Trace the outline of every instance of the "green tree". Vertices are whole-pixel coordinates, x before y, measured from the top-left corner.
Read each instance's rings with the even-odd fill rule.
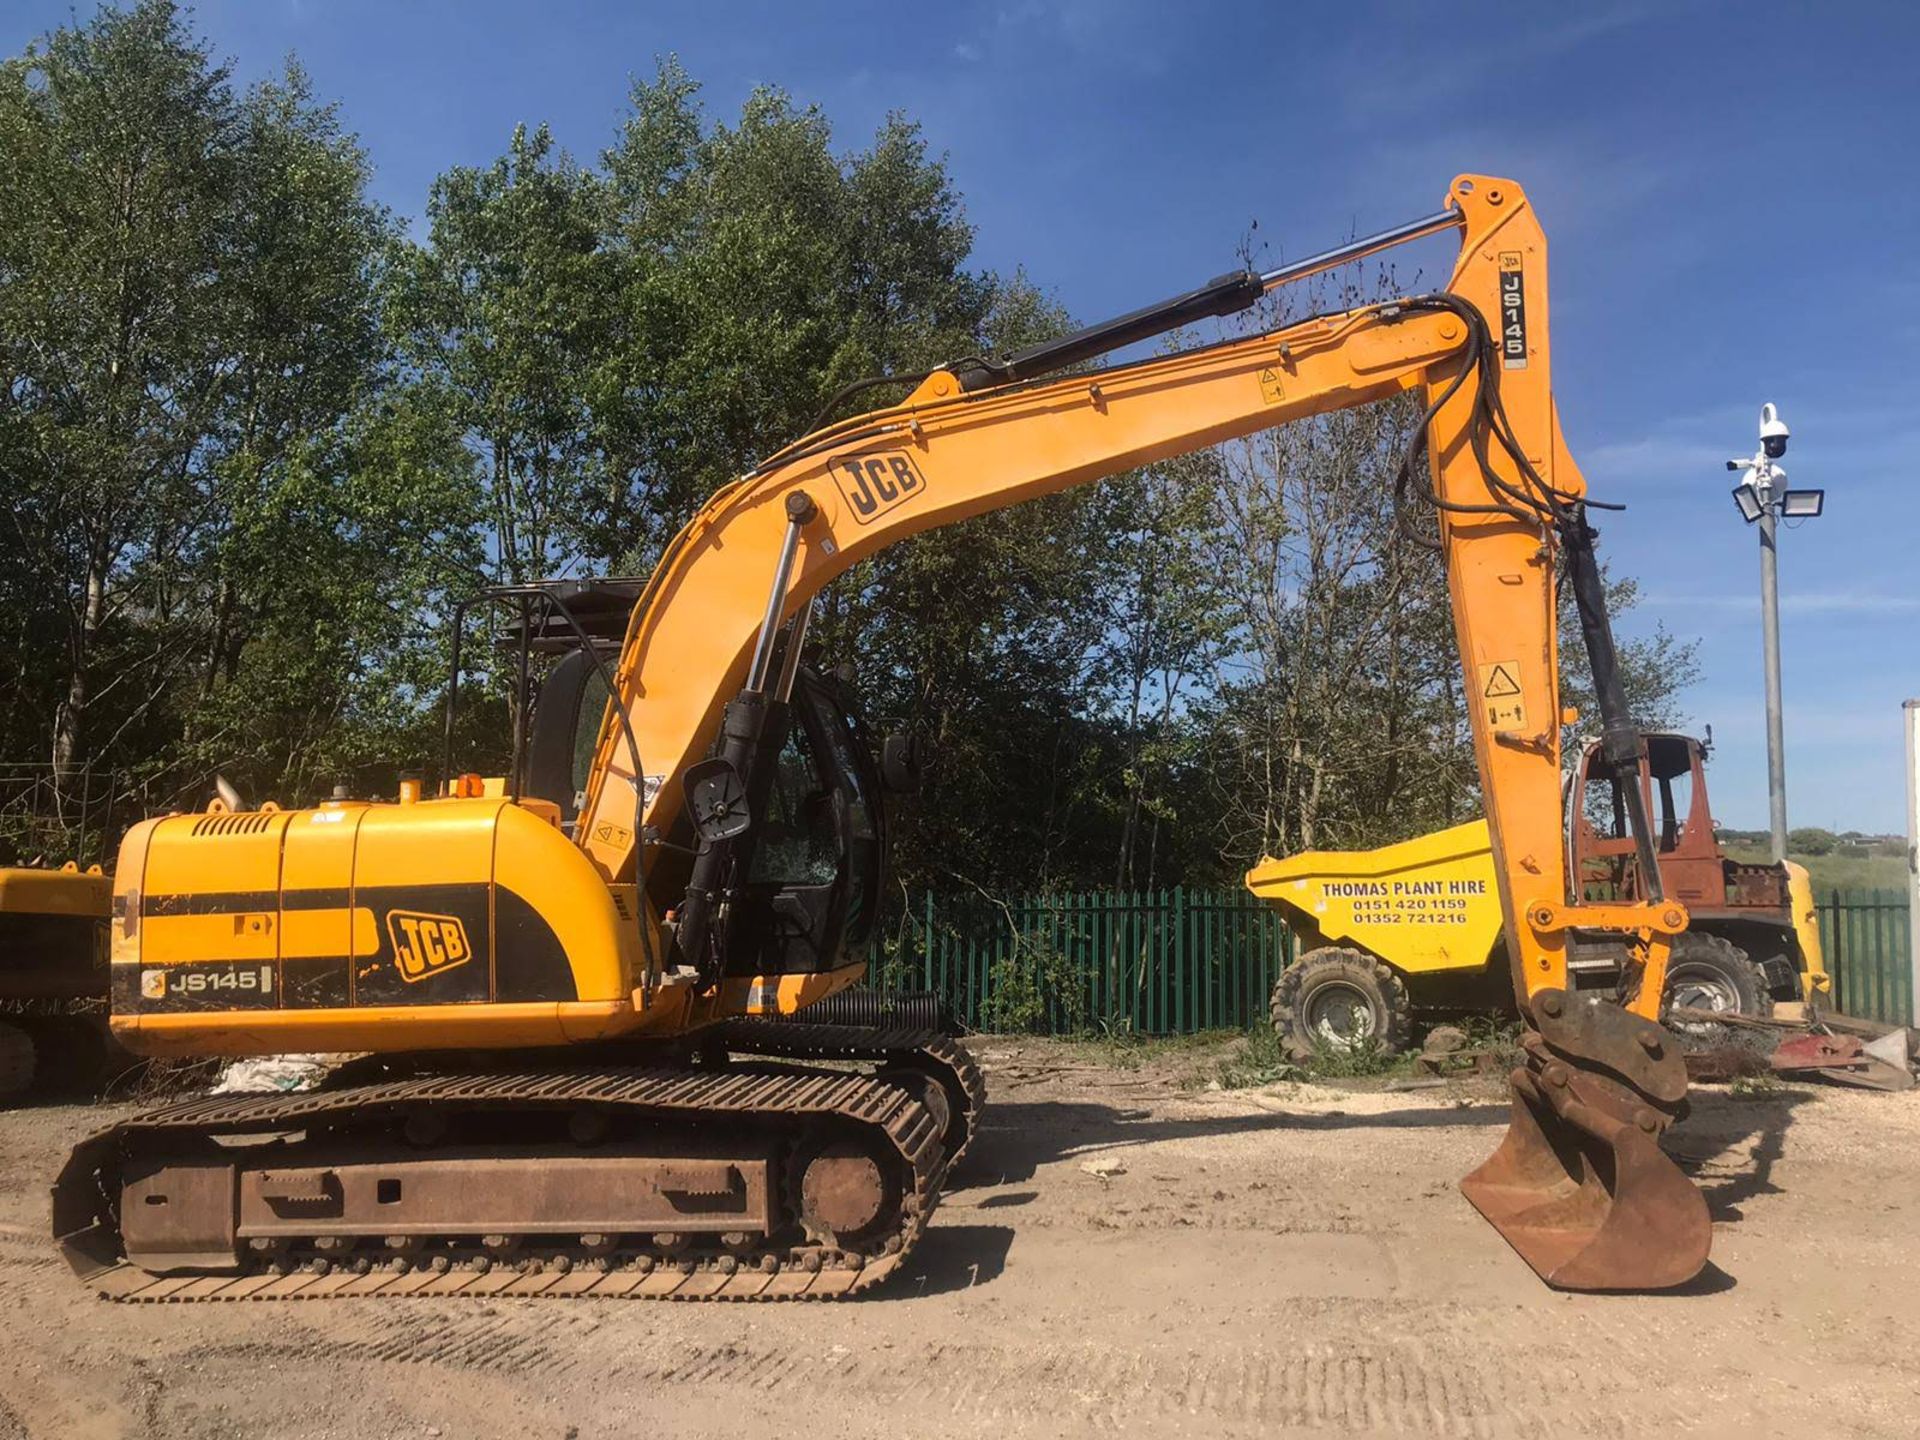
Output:
[[[26,564],[49,581],[61,653],[51,715],[35,716],[63,776],[81,761],[92,711],[120,677],[141,670],[156,678],[145,703],[169,694],[164,679],[187,658],[179,626],[135,624],[139,612],[163,622],[173,618],[175,559],[211,502],[200,445],[221,432],[230,391],[220,342],[232,297],[217,283],[240,169],[235,143],[242,119],[225,75],[185,33],[171,5],[147,2],[128,12],[104,12],[86,27],[59,31],[0,70],[0,339],[7,379],[0,442]]]
[[[981,347],[1005,288],[965,267],[973,236],[943,162],[931,157],[919,129],[901,116],[889,117],[866,149],[837,154],[825,114],[770,88],[752,94],[734,125],[709,123],[694,85],[675,61],[632,89],[629,117],[603,159],[610,205],[608,246],[620,259],[620,331],[600,395],[610,449],[628,483],[608,493],[595,550],[605,558],[645,562],[664,529],[676,528],[710,493],[806,430],[828,395],[869,376],[916,371]]]
[[[1189,817],[1184,801],[1193,769],[1204,760],[1189,713],[1221,655],[1228,634],[1227,589],[1211,560],[1212,529],[1223,469],[1219,452],[1202,451],[1116,478],[1103,486],[1095,519],[1107,557],[1103,631],[1092,656],[1102,708],[1116,724],[1117,774],[1102,775],[1111,803],[1117,803],[1119,832],[1112,881],[1117,889],[1155,888],[1175,852],[1173,828]]]
[[[146,0],[57,31],[0,70],[0,472],[13,500],[8,547],[24,579],[20,612],[1,641],[24,684],[6,709],[0,754],[47,756],[63,784],[85,765],[135,773],[151,786],[144,807],[203,786],[214,767],[261,788],[299,782],[338,736],[338,717],[358,700],[346,654],[377,654],[394,636],[390,615],[413,608],[420,572],[392,550],[392,535],[361,523],[410,497],[355,494],[381,481],[355,466],[351,418],[375,403],[380,359],[375,272],[391,223],[365,196],[369,161],[297,67],[239,94],[167,0]],[[431,526],[445,498],[418,496],[410,519]]]
[[[483,488],[494,574],[512,583],[566,573],[582,549],[584,520],[611,483],[596,407],[599,367],[609,362],[615,346],[613,299],[617,269],[602,243],[602,181],[557,150],[546,128],[515,128],[506,153],[488,167],[457,167],[437,179],[427,200],[428,240],[396,247],[387,282],[386,316],[413,403],[453,423]]]

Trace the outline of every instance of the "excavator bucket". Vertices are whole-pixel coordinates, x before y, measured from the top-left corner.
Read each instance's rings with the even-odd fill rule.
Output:
[[[1640,1053],[1618,1053],[1618,1068],[1593,1055],[1574,1053],[1594,1047],[1563,1045],[1568,1027],[1549,1020],[1526,1040],[1530,1065],[1512,1072],[1512,1119],[1496,1153],[1461,1182],[1465,1196],[1543,1280],[1557,1288],[1582,1291],[1653,1291],[1685,1284],[1700,1272],[1708,1258],[1712,1230],[1704,1197],[1658,1146],[1657,1135],[1678,1111],[1684,1097],[1684,1069],[1676,1093],[1667,1066],[1648,1067],[1651,1045],[1668,1043],[1657,1025],[1616,1010],[1607,1024]],[[1589,1003],[1555,998],[1552,1003],[1601,1018]]]

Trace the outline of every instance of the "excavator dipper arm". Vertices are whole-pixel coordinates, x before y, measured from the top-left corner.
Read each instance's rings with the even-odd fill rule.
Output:
[[[1227,277],[1179,300],[1006,361],[936,369],[900,405],[819,428],[717,494],[671,543],[632,613],[577,835],[608,883],[640,881],[653,915],[678,912],[680,961],[703,968],[709,882],[725,871],[728,798],[753,770],[753,716],[739,707],[769,687],[774,629],[804,615],[823,586],[881,548],[926,530],[1313,415],[1416,391],[1427,407],[1427,462],[1402,478],[1436,510],[1518,1001],[1527,1020],[1527,1066],[1514,1073],[1515,1122],[1498,1153],[1464,1184],[1470,1199],[1549,1283],[1588,1290],[1681,1284],[1705,1265],[1709,1229],[1702,1197],[1658,1150],[1656,1136],[1684,1110],[1685,1070],[1657,1019],[1669,941],[1687,923],[1684,909],[1657,896],[1643,904],[1595,906],[1570,900],[1563,844],[1555,595],[1558,569],[1568,574],[1596,675],[1609,760],[1631,767],[1640,745],[1620,696],[1581,477],[1560,434],[1551,388],[1546,240],[1519,185],[1495,177],[1460,176],[1449,189],[1447,212],[1378,238],[1387,243],[1452,228],[1462,248],[1445,292],[1311,318],[1269,333],[1059,379],[1032,376],[1195,317],[1245,308],[1270,277]],[[1613,933],[1632,959],[1623,1005],[1576,994],[1567,983],[1567,943],[1572,931]],[[707,862],[687,890],[645,852],[691,818]],[[717,733],[730,737],[719,761],[703,761]],[[684,816],[689,794],[714,813]]]

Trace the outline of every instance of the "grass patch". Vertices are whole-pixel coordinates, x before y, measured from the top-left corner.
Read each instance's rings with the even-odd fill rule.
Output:
[[[1174,1036],[1142,1036],[1122,1022],[1053,1040],[1063,1058],[1124,1072],[1156,1069],[1182,1089],[1249,1089],[1285,1081],[1360,1080],[1418,1074],[1419,1047],[1395,1055],[1371,1041],[1347,1049],[1324,1043],[1304,1063],[1292,1060],[1272,1026],[1262,1024],[1246,1030],[1214,1030]],[[1501,1073],[1520,1062],[1518,1021],[1487,1014],[1455,1022],[1465,1032],[1467,1048],[1493,1050]]]
[[[1455,1023],[1467,1036],[1465,1049],[1490,1051],[1495,1058],[1493,1068],[1495,1073],[1503,1074],[1522,1064],[1526,1057],[1520,1043],[1525,1025],[1516,1017],[1490,1013],[1465,1017]]]
[[[1366,1078],[1412,1072],[1418,1052],[1389,1053],[1371,1036],[1348,1046],[1333,1045],[1316,1037],[1313,1056],[1304,1067],[1308,1075],[1315,1078],[1342,1079]]]
[[[1124,1071],[1135,1071],[1150,1065],[1198,1064],[1206,1061],[1209,1052],[1238,1039],[1238,1032],[1206,1031],[1186,1035],[1164,1036],[1144,1036],[1122,1022],[1103,1025],[1099,1030],[1062,1038],[1059,1042],[1072,1058]]]
[[[1779,1096],[1786,1088],[1777,1077],[1770,1073],[1754,1075],[1741,1075],[1733,1078],[1729,1087],[1730,1094],[1734,1099],[1751,1100],[1763,1100]]]
[[[1902,888],[1906,883],[1906,866],[1904,856],[1874,853],[1862,854],[1831,853],[1823,855],[1791,854],[1789,858],[1807,868],[1811,886],[1817,897],[1832,889],[1863,889]],[[1764,846],[1729,844],[1724,847],[1729,858],[1745,863],[1765,864],[1770,862],[1770,851]]]
[[[1372,1078],[1413,1072],[1418,1052],[1389,1053],[1376,1042],[1366,1040],[1349,1048],[1319,1043],[1312,1057],[1304,1062],[1294,1062],[1271,1026],[1262,1026],[1247,1031],[1207,1070],[1198,1071],[1192,1078],[1194,1085],[1216,1084],[1223,1090],[1254,1088],[1282,1081],[1327,1079],[1331,1080]]]
[[[1305,1072],[1288,1058],[1271,1026],[1261,1026],[1245,1032],[1226,1054],[1216,1061],[1211,1075],[1203,1076],[1225,1090],[1254,1088],[1279,1081],[1304,1078]]]

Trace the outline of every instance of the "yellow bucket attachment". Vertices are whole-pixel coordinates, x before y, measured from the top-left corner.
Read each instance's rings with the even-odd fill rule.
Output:
[[[1586,1291],[1659,1290],[1686,1284],[1700,1272],[1708,1259],[1712,1227],[1703,1195],[1660,1149],[1657,1135],[1685,1110],[1686,1074],[1678,1047],[1658,1024],[1597,1000],[1547,990],[1534,998],[1535,1029],[1525,1037],[1529,1065],[1512,1073],[1512,1120],[1495,1155],[1461,1182],[1463,1194],[1542,1279],[1559,1289]]]

